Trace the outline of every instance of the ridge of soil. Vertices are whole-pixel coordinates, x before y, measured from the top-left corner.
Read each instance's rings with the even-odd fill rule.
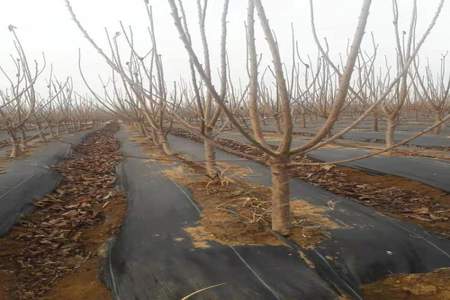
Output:
[[[204,167],[183,156],[178,155],[174,158],[182,163],[175,167],[166,169],[163,173],[166,177],[187,188],[191,191],[194,200],[201,208],[201,218],[196,226],[183,228],[191,237],[195,248],[209,248],[209,241],[227,245],[283,245],[282,241],[271,231],[271,188],[252,184],[245,181],[248,170],[229,164],[218,164],[221,175],[214,178],[207,177]],[[326,214],[330,208],[317,207],[301,200],[291,201],[291,210],[292,226],[289,238],[305,248],[312,248],[323,240],[329,238],[329,231],[341,227],[329,219]],[[173,161],[156,149],[148,139],[138,137],[135,135],[130,138],[143,146],[145,151],[152,159],[166,161]]]
[[[305,181],[321,187],[335,194],[351,198],[384,214],[417,224],[428,230],[450,239],[450,194],[422,183],[396,176],[370,174],[364,171],[336,165],[324,165],[318,166],[304,165],[302,166],[292,166],[290,172],[292,176],[297,177]],[[217,138],[216,142],[222,150],[238,155],[242,153],[241,157],[249,158],[261,163],[265,162],[264,154],[256,148],[230,139]],[[174,128],[171,132],[172,134],[193,140],[197,142],[202,142],[201,138],[181,128]],[[316,162],[308,158],[298,156],[293,158],[292,162]]]
[[[87,135],[81,144],[75,147],[72,156],[54,167],[64,177],[55,191],[34,202],[35,209],[31,214],[22,218],[5,237],[0,238],[0,299],[111,299],[110,293],[99,280],[99,271],[107,251],[107,240],[119,230],[126,210],[125,196],[115,188],[116,177],[115,168],[121,159],[119,144],[113,135],[118,129],[118,124],[109,124],[103,128]]]

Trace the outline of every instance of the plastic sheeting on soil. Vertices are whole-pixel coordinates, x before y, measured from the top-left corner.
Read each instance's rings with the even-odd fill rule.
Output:
[[[318,206],[327,206],[331,201],[335,209],[329,213],[330,218],[338,224],[346,225],[344,229],[331,230],[331,237],[320,244],[316,249],[305,252],[309,259],[316,264],[316,269],[322,277],[329,280],[334,278],[336,283],[341,283],[341,288],[346,285],[357,292],[361,284],[372,282],[390,274],[401,273],[428,272],[438,268],[450,266],[450,241],[431,234],[415,225],[393,219],[382,215],[370,208],[365,207],[350,199],[335,195],[320,188],[296,179],[291,179],[291,199],[300,198]],[[267,167],[254,162],[242,159],[222,151],[217,150],[217,159],[232,161],[236,164],[250,168],[254,173],[246,178],[256,183],[264,185],[271,185],[270,172]],[[190,140],[171,136],[170,141],[174,149],[181,149],[195,160],[203,160],[203,146]]]
[[[203,249],[196,249],[184,228],[195,226],[199,218],[200,211],[190,197],[190,193],[161,174],[165,168],[173,166],[139,158],[145,156],[138,145],[129,141],[125,132],[120,132],[119,137],[125,157],[122,166],[118,171],[129,202],[128,211],[125,222],[110,251],[108,265],[106,269],[107,280],[117,299],[179,299],[195,291],[218,284],[222,285],[206,290],[199,296],[203,299],[284,299],[293,297],[303,299],[336,299],[338,295],[327,282],[322,279],[302,261],[296,249],[282,246],[227,246],[210,242],[210,247]]]
[[[11,161],[5,170],[5,173],[0,174],[0,235],[5,234],[18,219],[23,214],[32,208],[32,203],[33,199],[40,198],[53,190],[57,185],[61,177],[58,173],[54,171],[51,167],[69,155],[71,148],[71,144],[78,144],[89,131],[77,133],[64,136],[60,141],[53,141],[36,150],[28,157]]]
[[[371,172],[399,176],[418,181],[443,190],[450,193],[450,162],[431,158],[421,157],[401,157],[395,156],[391,157],[383,156],[372,157],[347,163],[343,163],[342,165],[365,170]],[[328,149],[327,148],[312,151],[308,156],[314,159],[327,162],[357,157],[368,154],[369,150],[349,148],[338,148]],[[227,138],[236,140],[241,143],[246,143],[244,139],[238,135],[229,133],[223,135]],[[294,147],[302,145],[305,141],[303,140],[294,139],[293,144]]]

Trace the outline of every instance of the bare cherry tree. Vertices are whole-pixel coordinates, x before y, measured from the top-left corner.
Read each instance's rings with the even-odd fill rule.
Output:
[[[450,90],[450,80],[446,73],[446,61],[447,53],[441,56],[439,72],[434,77],[429,62],[424,66],[424,75],[420,75],[418,63],[413,64],[416,73],[415,77],[416,79],[413,83],[416,91],[422,100],[423,98],[435,114],[434,120],[437,122],[441,122],[445,115],[449,110],[450,106],[450,100],[449,96]],[[434,134],[440,134],[443,125],[434,128]]]
[[[198,73],[202,78],[213,98],[233,124],[248,141],[266,154],[269,158],[268,162],[272,173],[272,226],[273,230],[282,234],[289,234],[290,226],[289,191],[289,180],[288,169],[290,158],[296,151],[291,149],[293,126],[290,95],[277,42],[269,23],[262,2],[258,0],[248,0],[247,37],[249,53],[250,76],[249,99],[249,110],[252,133],[246,131],[228,108],[222,94],[216,90],[192,45],[183,23],[179,5],[173,0],[168,0],[171,7],[173,19],[190,59]],[[276,148],[269,147],[265,140],[262,130],[261,122],[258,110],[258,66],[255,42],[254,27],[254,17],[256,11],[273,60],[273,71],[280,108],[281,122],[283,126],[282,139]],[[347,96],[348,88],[356,59],[364,33],[371,1],[367,0],[363,2],[359,23],[354,38],[351,51],[348,57],[344,72],[341,76],[334,106],[327,121],[314,140],[314,145],[327,136],[338,116]],[[222,61],[224,61],[225,52],[221,51]]]
[[[2,125],[1,129],[6,130],[10,138],[12,149],[9,157],[15,157],[25,150],[27,141],[26,132],[26,124],[34,115],[37,101],[37,97],[35,89],[35,85],[36,81],[45,68],[45,58],[41,68],[35,60],[33,70],[29,63],[25,51],[13,25],[9,25],[9,30],[13,36],[13,40],[16,51],[16,56],[11,56],[15,69],[15,77],[8,75],[4,68],[0,67],[0,70],[9,83],[9,89],[0,93],[1,102],[0,107],[0,113]],[[19,139],[19,131],[22,136]]]
[[[171,115],[167,113],[168,107],[176,105],[171,99],[166,86],[162,56],[158,50],[153,17],[151,6],[145,0],[149,21],[149,25],[148,29],[150,36],[152,49],[141,56],[135,48],[133,33],[131,29],[127,30],[121,23],[121,31],[116,33],[113,37],[106,31],[107,38],[109,46],[110,56],[93,40],[77,18],[69,1],[65,0],[66,4],[71,15],[75,23],[84,36],[104,59],[111,68],[113,72],[112,78],[114,89],[115,99],[121,101],[114,103],[120,106],[125,102],[135,110],[139,110],[136,121],[144,121],[150,130],[146,130],[146,128],[141,128],[142,132],[148,134],[155,144],[159,146],[167,154],[172,154],[167,137],[174,120]],[[84,81],[95,98],[101,103],[110,111],[114,111],[115,106],[111,106],[111,95],[107,95],[102,99],[90,86],[82,71],[81,73]],[[123,35],[125,42],[129,49],[129,53],[125,62],[121,52],[120,39]],[[121,97],[120,93],[121,89],[125,91],[125,97]],[[144,118],[140,118],[141,114]]]

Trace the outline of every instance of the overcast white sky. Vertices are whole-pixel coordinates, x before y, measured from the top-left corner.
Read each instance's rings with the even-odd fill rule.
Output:
[[[77,90],[85,90],[80,78],[77,65],[77,49],[82,48],[84,71],[98,88],[97,74],[108,75],[104,61],[96,54],[82,36],[69,16],[63,0],[0,0],[0,65],[10,70],[11,64],[9,56],[14,50],[10,33],[7,28],[9,24],[15,25],[22,40],[29,58],[39,58],[41,52],[45,52],[48,62],[53,64],[55,72],[61,78],[68,75],[73,76]],[[83,24],[97,41],[102,45],[106,45],[104,31],[105,26],[112,32],[118,31],[118,20],[134,27],[136,40],[142,50],[147,49],[148,37],[146,30],[148,23],[144,7],[143,0],[72,0],[73,7]],[[316,50],[310,30],[309,9],[308,0],[263,0],[267,14],[278,38],[284,60],[289,61],[290,41],[290,27],[292,21],[303,53],[315,55]],[[334,54],[344,51],[348,40],[354,32],[362,0],[314,0],[319,35],[327,38]],[[163,55],[167,80],[176,80],[186,72],[186,54],[176,33],[166,0],[149,0],[153,6],[160,51]],[[228,48],[233,76],[245,78],[245,36],[244,25],[247,1],[243,0],[230,0]],[[374,32],[377,41],[380,45],[380,53],[392,55],[394,47],[393,40],[391,0],[373,0],[367,32]],[[437,25],[422,51],[422,56],[430,57],[432,61],[437,61],[440,54],[450,49],[449,29],[450,25],[450,3],[446,4]],[[212,55],[214,60],[218,56],[219,20],[223,0],[211,0],[208,18],[208,30]],[[436,8],[438,0],[419,0],[419,16],[418,33],[428,24]],[[193,32],[197,29],[195,5],[196,0],[183,0],[189,14],[191,28]],[[406,23],[409,19],[412,0],[399,0],[401,17]],[[263,39],[259,38],[259,52],[267,53]],[[0,88],[6,88],[6,80],[0,75]],[[408,27],[404,22],[401,29]]]

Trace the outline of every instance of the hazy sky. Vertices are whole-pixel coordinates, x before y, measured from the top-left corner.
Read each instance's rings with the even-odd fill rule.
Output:
[[[7,28],[9,24],[15,25],[24,45],[29,58],[40,58],[41,52],[45,52],[48,62],[53,64],[55,72],[60,78],[69,75],[73,76],[77,89],[85,90],[80,78],[77,65],[77,56],[78,48],[82,49],[84,70],[95,87],[99,87],[97,74],[107,77],[108,72],[104,62],[84,39],[70,17],[63,0],[0,0],[0,65],[7,69],[12,70],[9,54],[14,52],[11,35]],[[120,20],[134,28],[136,41],[142,52],[149,49],[149,41],[146,29],[148,23],[143,0],[72,0],[72,5],[82,23],[100,45],[105,46],[104,27],[114,33],[119,29],[118,22]],[[262,0],[271,24],[277,35],[285,62],[290,59],[290,29],[292,21],[303,54],[316,54],[316,47],[311,36],[308,0]],[[320,36],[328,39],[331,50],[335,55],[344,51],[348,40],[354,32],[362,0],[314,0],[317,25]],[[185,51],[176,33],[166,0],[149,0],[153,7],[160,52],[162,52],[167,80],[176,80],[187,71]],[[245,36],[244,25],[247,1],[241,0],[230,0],[228,48],[233,76],[245,78]],[[380,45],[380,52],[392,56],[394,48],[393,39],[391,0],[373,0],[367,32],[374,32],[377,41]],[[449,29],[450,25],[450,3],[446,4],[436,27],[422,50],[422,56],[430,57],[432,61],[437,61],[440,54],[450,49]],[[212,58],[216,60],[218,56],[218,39],[220,35],[219,20],[223,1],[211,0],[207,24]],[[419,0],[419,17],[418,32],[421,33],[430,20],[439,0]],[[412,0],[400,0],[400,12],[403,23],[400,29],[406,29],[410,14]],[[196,32],[197,28],[195,5],[196,0],[184,0],[190,20],[191,32]],[[258,50],[268,58],[266,46],[259,32]],[[0,75],[0,88],[6,87],[6,80]]]

